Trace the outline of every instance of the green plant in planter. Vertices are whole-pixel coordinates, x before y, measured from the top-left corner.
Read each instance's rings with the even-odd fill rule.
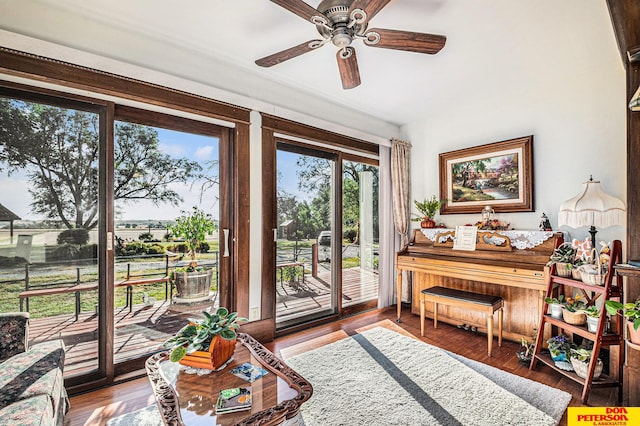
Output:
[[[290,266],[282,268],[281,272],[283,281],[288,282],[296,282],[298,279],[297,267]]]
[[[557,297],[547,297],[545,298],[545,302],[549,304],[563,304],[564,302],[564,295],[560,295],[556,298]]]
[[[569,340],[567,336],[561,334],[548,339],[547,341],[551,357],[555,361],[568,361],[570,358],[570,353],[571,349],[576,349],[577,347],[573,342]]]
[[[571,312],[577,312],[582,311],[586,309],[586,305],[585,304],[581,299],[580,295],[576,295],[575,298],[569,297],[566,300],[564,304],[565,309],[566,309]]]
[[[594,305],[592,306],[590,306],[585,309],[582,309],[582,313],[583,311],[588,317],[592,317],[596,318],[600,316],[600,309],[599,309]]]
[[[583,348],[572,348],[570,351],[570,357],[578,360],[582,362],[588,363],[590,361],[592,354],[592,350],[587,349]]]
[[[173,362],[179,362],[186,354],[190,354],[199,350],[207,350],[213,338],[217,335],[226,340],[233,340],[237,338],[237,333],[236,331],[240,324],[248,321],[246,318],[238,317],[237,311],[230,313],[227,308],[221,307],[213,314],[203,311],[203,319],[191,319],[189,324],[182,328],[172,337],[164,342],[163,346],[168,349],[171,349],[170,360]]]
[[[605,307],[607,311],[610,315],[615,315],[621,312],[624,317],[629,321],[633,323],[634,330],[638,330],[640,327],[640,298],[634,302],[630,302],[625,304],[615,301],[609,300],[605,302]]]
[[[192,261],[190,265],[193,269],[197,265],[196,256],[201,246],[205,241],[207,235],[212,233],[216,228],[215,222],[210,214],[206,213],[194,205],[191,212],[182,211],[181,216],[176,219],[176,224],[168,227],[172,235],[183,238],[189,251],[189,255]]]
[[[413,213],[415,217],[412,221],[421,221],[425,219],[430,219],[432,220],[437,212],[445,202],[447,200],[440,200],[434,195],[429,199],[425,198],[422,202],[414,199],[414,204],[416,208],[420,213],[420,215]]]
[[[551,256],[547,266],[550,266],[555,263],[574,264],[576,249],[569,243],[564,243],[555,249]]]

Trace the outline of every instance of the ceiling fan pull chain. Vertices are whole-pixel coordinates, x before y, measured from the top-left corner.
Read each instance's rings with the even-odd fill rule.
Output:
[[[355,25],[357,24],[361,24],[365,22],[367,18],[367,16],[366,12],[360,9],[354,9],[350,14],[350,20],[347,26],[347,28],[351,28]]]

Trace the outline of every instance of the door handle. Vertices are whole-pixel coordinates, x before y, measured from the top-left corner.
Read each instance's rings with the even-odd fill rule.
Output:
[[[225,229],[227,228],[223,229],[224,239],[224,248],[223,257],[229,257],[229,229]]]

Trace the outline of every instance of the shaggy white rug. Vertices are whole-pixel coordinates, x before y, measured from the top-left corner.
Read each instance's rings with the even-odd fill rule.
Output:
[[[451,425],[524,425],[528,426],[557,425],[571,399],[571,395],[559,390],[440,349],[384,328],[379,327],[290,358],[285,361],[314,386],[313,397],[302,405],[301,413],[306,426]],[[162,426],[162,421],[154,405],[110,420],[108,426]]]
[[[571,398],[570,394],[446,352],[438,348],[383,328],[379,327],[294,357],[285,361],[313,385],[314,393],[311,399],[302,405],[301,412],[306,426],[407,425],[518,425],[529,426],[557,425]]]

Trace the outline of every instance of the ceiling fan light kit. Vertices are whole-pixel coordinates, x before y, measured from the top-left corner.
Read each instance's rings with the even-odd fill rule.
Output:
[[[361,39],[366,46],[431,54],[439,52],[446,43],[446,36],[387,29],[368,29],[369,20],[387,5],[391,0],[323,0],[316,10],[302,0],[270,0],[315,25],[318,32],[322,36],[322,40],[311,40],[257,60],[256,64],[263,67],[270,67],[321,47],[330,42],[339,49],[336,55],[343,89],[352,89],[361,84],[355,49],[351,45],[355,39]]]

